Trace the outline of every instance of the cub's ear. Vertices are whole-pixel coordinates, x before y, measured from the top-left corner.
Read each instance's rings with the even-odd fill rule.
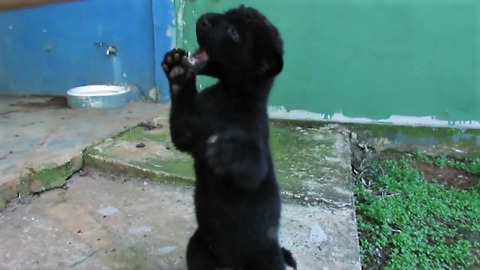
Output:
[[[271,51],[260,56],[260,58],[257,69],[256,74],[261,78],[271,78],[277,75],[282,71],[283,67],[283,58],[281,54],[277,52]]]

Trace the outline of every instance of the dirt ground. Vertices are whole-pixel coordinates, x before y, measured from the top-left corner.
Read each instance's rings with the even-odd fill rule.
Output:
[[[480,176],[471,175],[464,171],[452,168],[444,167],[439,167],[435,165],[426,163],[420,161],[412,160],[412,166],[422,172],[424,176],[427,181],[442,184],[448,188],[453,187],[463,189],[480,188]],[[386,152],[379,153],[377,158],[386,160],[391,159],[399,160],[403,154],[398,153],[394,153],[386,151]]]

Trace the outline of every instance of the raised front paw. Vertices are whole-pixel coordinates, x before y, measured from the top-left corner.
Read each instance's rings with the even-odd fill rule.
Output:
[[[171,94],[174,95],[178,94],[185,85],[189,83],[194,83],[195,75],[188,66],[187,59],[187,52],[182,49],[174,49],[167,53],[166,52],[164,59],[162,63],[162,67],[168,79],[170,86]]]

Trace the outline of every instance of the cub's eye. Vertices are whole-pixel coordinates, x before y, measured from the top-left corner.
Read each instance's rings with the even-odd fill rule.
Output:
[[[240,37],[239,36],[239,35],[236,30],[232,27],[229,27],[231,28],[227,28],[229,29],[227,30],[230,37],[233,41],[238,42],[239,42]]]

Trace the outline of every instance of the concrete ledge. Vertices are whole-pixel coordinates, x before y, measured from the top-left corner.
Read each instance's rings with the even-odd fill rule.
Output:
[[[350,148],[347,130],[337,125],[329,125],[322,127],[305,127],[282,121],[272,121],[271,126],[271,144],[277,176],[281,186],[284,199],[305,205],[326,205],[337,208],[353,208],[353,199],[352,184],[350,180]],[[176,150],[170,141],[168,123],[164,116],[150,120],[156,125],[139,126],[124,132],[118,136],[108,140],[85,151],[85,164],[107,172],[135,177],[144,177],[156,181],[192,184],[194,180],[193,164],[190,156]]]
[[[85,164],[103,171],[108,172],[113,174],[147,178],[153,181],[174,184],[181,184],[192,185],[194,181],[194,175],[192,161],[190,156],[176,150],[170,141],[168,123],[165,116],[161,116],[148,121],[141,125],[128,130],[111,139],[109,139],[102,143],[89,148],[85,152]]]
[[[304,126],[300,123],[281,121],[271,121],[271,143],[274,161],[284,200],[281,241],[286,247],[292,249],[301,265],[300,269],[361,269],[356,221],[351,179],[349,131],[338,125],[312,126]],[[112,139],[93,147],[86,152],[85,164],[115,175],[147,178],[155,182],[186,185],[191,185],[194,180],[192,160],[189,156],[175,150],[170,140],[167,120],[163,117],[152,120],[156,124],[133,128]]]
[[[29,167],[24,169],[20,176],[13,174],[8,176],[4,176],[3,181],[0,185],[0,210],[5,208],[7,202],[12,199],[25,197],[33,193],[38,193],[61,187],[65,184],[66,180],[83,166],[83,161],[82,156],[77,156],[72,158],[69,162],[63,164],[49,163],[36,167]]]
[[[106,138],[114,136],[127,129],[136,126],[145,119],[150,119],[160,114],[166,115],[168,108],[164,105],[149,103],[133,103],[123,108],[107,110],[76,110],[67,108],[60,98],[38,97],[15,97],[1,96],[0,101],[0,126],[2,126],[2,139],[0,143],[0,210],[4,208],[6,203],[12,199],[62,186],[67,178],[71,176],[75,171],[81,168],[83,160],[82,151],[93,144],[101,143]]]

